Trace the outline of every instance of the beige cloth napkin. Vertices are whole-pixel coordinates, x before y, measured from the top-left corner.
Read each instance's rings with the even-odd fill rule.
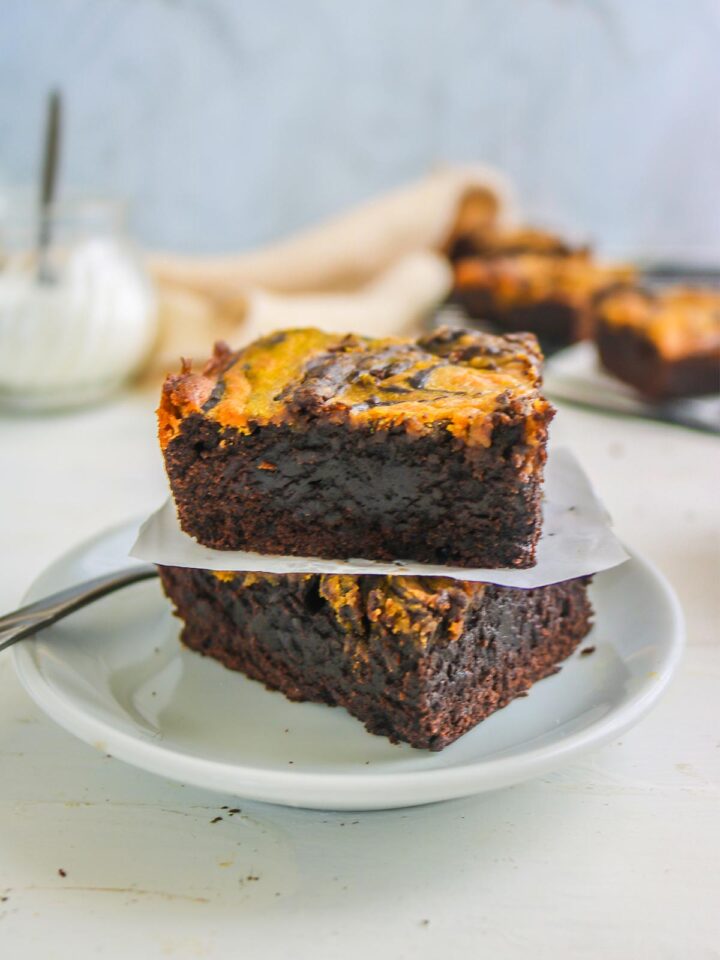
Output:
[[[174,369],[179,356],[207,358],[213,339],[226,339],[234,348],[281,327],[316,326],[331,332],[352,331],[376,336],[410,333],[445,296],[451,285],[451,272],[442,251],[451,236],[460,231],[514,220],[514,204],[509,186],[498,173],[483,166],[445,168],[288,239],[256,251],[213,257],[196,257],[156,254],[147,259],[160,291],[161,336],[152,368]]]
[[[160,289],[160,336],[151,364],[152,373],[163,373],[176,369],[180,356],[204,362],[210,354],[214,340],[224,340],[236,348],[275,330],[291,327],[316,327],[332,333],[356,332],[374,336],[410,334],[420,327],[423,319],[431,309],[443,299],[450,287],[451,271],[446,259],[431,251],[422,251],[404,257],[363,287],[350,292],[310,293],[291,295],[252,287],[237,300],[220,302],[189,290],[168,287]]]

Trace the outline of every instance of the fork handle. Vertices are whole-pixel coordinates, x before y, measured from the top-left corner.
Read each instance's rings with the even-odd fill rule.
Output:
[[[135,566],[107,574],[68,588],[0,617],[0,652],[17,642],[58,621],[75,611],[115,591],[137,582],[155,577],[159,574],[155,566],[148,564]]]

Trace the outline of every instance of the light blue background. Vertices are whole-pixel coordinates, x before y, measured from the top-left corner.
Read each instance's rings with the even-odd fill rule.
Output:
[[[607,252],[646,255],[676,254],[720,262],[720,4],[707,0],[236,0],[0,0],[0,176],[7,183],[27,182],[36,172],[45,91],[60,83],[68,105],[63,183],[126,194],[133,200],[135,229],[146,243],[190,250],[238,249],[267,241],[418,175],[442,160],[481,160],[500,166],[514,178],[525,206],[536,219],[597,238]]]

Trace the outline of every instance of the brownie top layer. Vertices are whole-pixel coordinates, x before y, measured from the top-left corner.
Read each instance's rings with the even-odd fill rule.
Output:
[[[482,595],[486,588],[485,584],[439,577],[292,574],[293,578],[309,582],[316,579],[319,594],[329,605],[340,628],[348,635],[364,634],[368,622],[421,648],[440,634],[449,641],[458,639],[462,635],[465,611],[473,599]],[[247,588],[259,582],[277,584],[288,579],[288,575],[218,571],[212,574],[222,581],[240,580],[240,586]]]
[[[158,414],[162,447],[178,433],[183,420],[194,413],[243,433],[250,433],[256,426],[301,423],[317,418],[380,430],[400,427],[410,433],[422,434],[440,426],[466,442],[489,446],[497,415],[510,414],[533,421],[546,417],[551,407],[540,394],[542,353],[533,334],[492,335],[475,331],[443,328],[416,341],[396,338],[371,339],[359,336],[327,334],[316,329],[292,329],[267,336],[235,353],[221,343],[201,374],[194,374],[185,362],[181,373],[167,377]],[[529,428],[527,442],[532,443],[534,432]]]
[[[586,251],[559,255],[549,255],[537,252],[487,258],[473,257],[461,260],[456,264],[454,274],[456,287],[460,289],[486,287],[492,290],[496,300],[512,305],[529,303],[551,299],[582,303],[599,291],[619,283],[626,283],[634,277],[634,271],[630,266],[598,264]]]
[[[601,321],[613,327],[634,329],[654,343],[659,353],[669,359],[700,353],[712,353],[720,350],[720,292],[712,289],[684,287],[675,287],[656,293],[637,287],[631,287],[609,293],[603,297],[598,306],[598,316]]]

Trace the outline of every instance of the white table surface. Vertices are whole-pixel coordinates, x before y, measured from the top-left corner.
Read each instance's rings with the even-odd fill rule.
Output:
[[[35,707],[16,681],[8,656],[0,657],[0,955],[9,960],[191,958],[364,958],[496,957],[501,958],[720,958],[720,442],[715,438],[660,424],[614,417],[563,407],[553,426],[554,439],[571,445],[593,478],[623,539],[657,563],[675,585],[687,617],[689,646],[677,678],[653,713],[620,740],[551,776],[493,794],[421,808],[352,815],[293,810],[239,801],[166,781],[104,757],[58,728]],[[150,395],[136,392],[95,411],[40,418],[0,416],[0,609],[11,609],[43,567],[75,542],[158,504],[165,492]],[[239,806],[243,813],[211,825],[223,805]]]

